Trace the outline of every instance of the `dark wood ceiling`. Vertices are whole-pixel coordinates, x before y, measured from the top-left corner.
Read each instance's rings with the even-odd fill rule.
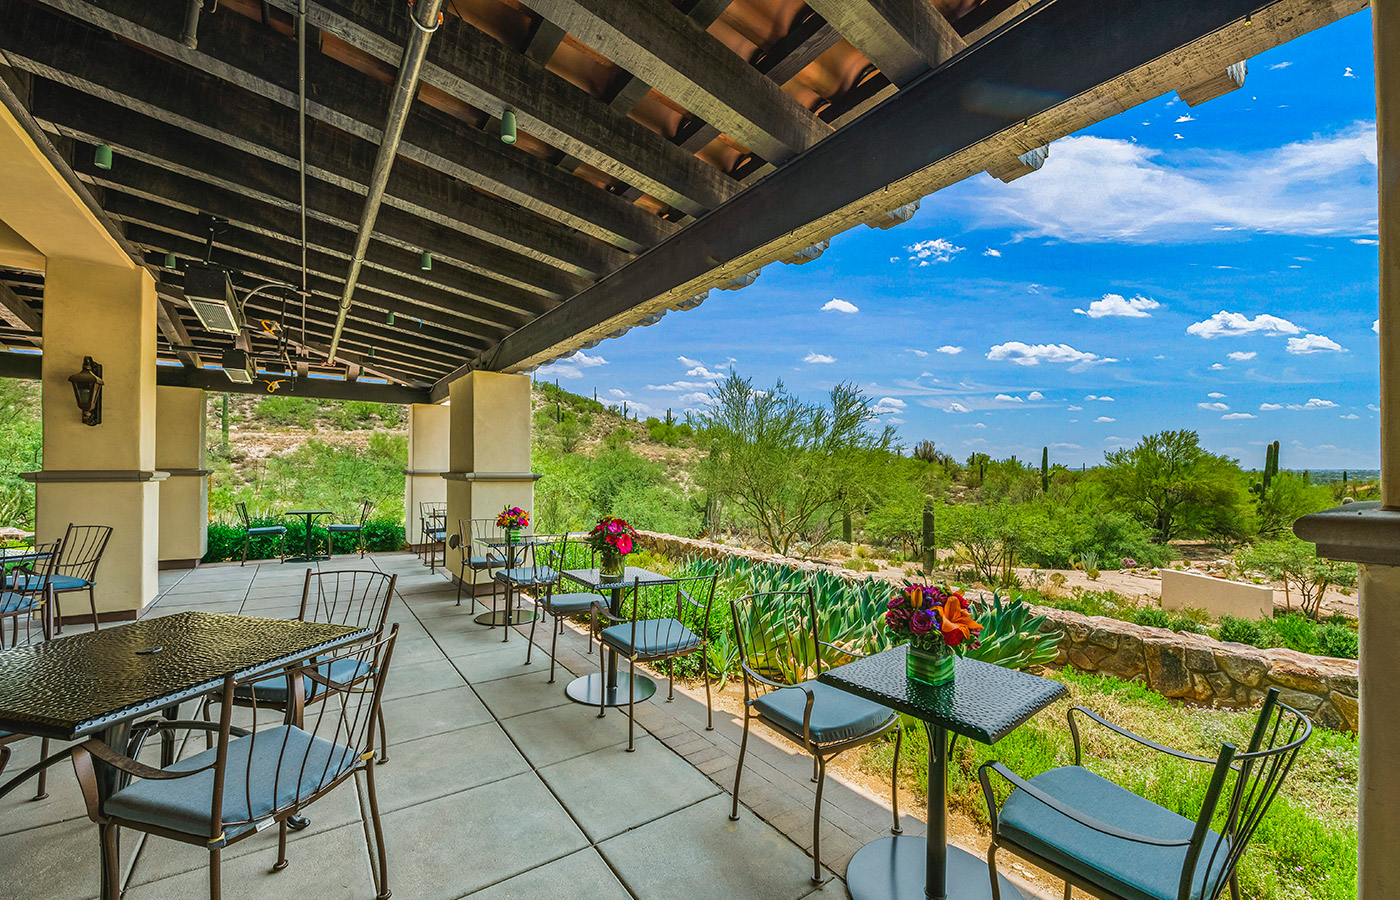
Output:
[[[413,28],[404,0],[310,0],[307,67],[307,301],[276,290],[248,301],[254,350],[270,352],[281,329],[303,374],[369,376],[423,390],[471,367],[526,369],[611,327],[685,302],[698,279],[735,263],[879,188],[1242,17],[1255,5],[1241,0],[1114,2],[1105,14],[1078,0],[1033,28],[1019,25],[1040,8],[1031,0],[538,0],[447,0],[443,24],[432,40],[335,360],[326,358],[401,54]],[[206,333],[183,301],[183,267],[203,257],[214,216],[212,260],[231,268],[241,289],[265,282],[302,283],[295,0],[208,0],[193,49],[182,41],[188,0],[0,0],[0,77],[160,281],[162,358],[191,368],[213,363],[231,339]],[[15,347],[38,341],[42,274],[0,271],[0,341]],[[1003,82],[1029,96],[998,96],[999,110],[968,109],[968,91]],[[875,107],[902,130],[845,126]],[[988,46],[982,68],[947,63],[978,43]],[[1050,72],[1038,94],[1026,83],[1040,52]],[[519,120],[515,145],[499,140],[503,109]],[[1079,49],[1064,38],[1087,21],[1098,23]],[[102,143],[114,149],[111,169],[97,168],[93,150]],[[1078,55],[1095,58],[1066,74],[1053,66]],[[1309,0],[1279,0],[1280,16]]]

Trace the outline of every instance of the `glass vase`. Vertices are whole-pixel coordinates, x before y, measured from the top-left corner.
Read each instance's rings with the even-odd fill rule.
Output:
[[[613,580],[620,579],[624,572],[624,560],[623,555],[615,551],[602,551],[599,558],[601,575]]]
[[[906,664],[906,671],[909,678],[929,685],[940,685],[950,683],[954,677],[954,651],[946,645],[939,633],[925,636],[916,636],[911,638],[909,645]]]

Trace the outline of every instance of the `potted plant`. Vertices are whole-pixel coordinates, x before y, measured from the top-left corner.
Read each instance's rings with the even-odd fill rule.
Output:
[[[522,530],[530,525],[529,513],[519,507],[505,507],[498,516],[496,522],[497,526],[503,529],[508,543],[513,544],[518,542]]]
[[[613,516],[602,517],[588,535],[587,544],[599,554],[600,570],[603,575],[620,577],[624,570],[624,557],[632,553],[636,546],[636,531],[626,520]]]
[[[909,584],[898,590],[889,602],[885,618],[886,627],[894,634],[908,637],[907,676],[912,679],[934,685],[949,683],[954,677],[954,649],[969,640],[976,646],[982,627],[969,614],[969,602],[960,591],[941,586]]]

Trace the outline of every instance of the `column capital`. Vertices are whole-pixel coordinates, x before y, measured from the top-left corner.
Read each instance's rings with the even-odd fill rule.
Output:
[[[1371,565],[1400,566],[1400,510],[1383,509],[1378,501],[1352,503],[1303,517],[1294,522],[1293,531],[1300,539],[1316,544],[1318,555],[1329,559]]]

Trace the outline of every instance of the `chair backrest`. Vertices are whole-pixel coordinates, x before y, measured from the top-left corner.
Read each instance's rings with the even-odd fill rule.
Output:
[[[338,571],[317,571],[307,570],[299,616],[300,620],[373,629],[376,636],[382,633],[395,588],[397,576],[373,571],[342,570]]]
[[[465,527],[464,542],[469,547],[472,541],[481,540],[499,540],[504,539],[504,530],[498,525],[495,517],[475,518],[463,520],[459,520],[459,529]],[[480,549],[484,555],[485,548],[478,545],[473,552]]]
[[[569,535],[565,533],[553,538],[545,543],[536,544],[535,557],[539,564],[547,566],[561,573],[570,569],[587,569],[596,567],[596,552],[586,542],[579,540],[571,540]]]
[[[823,663],[818,637],[820,630],[814,591],[809,586],[803,589],[756,592],[730,602],[740,663],[745,677],[746,699],[766,693],[774,688],[769,682],[792,684],[816,678],[822,671]]]
[[[374,508],[374,503],[370,500],[366,499],[361,503],[359,522],[362,529],[365,526]]]
[[[703,640],[707,634],[718,574],[675,578],[657,582],[644,582],[635,578],[632,584],[630,611],[632,647],[638,646],[639,626],[644,623],[654,623],[647,635],[647,643],[668,647],[681,647],[686,630]]]
[[[214,774],[210,829],[211,843],[230,828],[262,823],[283,812],[308,803],[371,762],[374,755],[375,723],[398,629],[396,624],[388,635],[324,654],[286,671],[290,692],[291,721],[302,723],[299,729],[285,724],[266,725],[239,739],[248,742],[247,753],[230,754],[235,690],[242,688],[239,703],[254,706],[253,722],[259,722],[257,711],[259,692],[250,688],[269,677],[266,671],[239,680],[230,675],[224,682],[216,757],[208,767]],[[230,772],[241,770],[243,792],[228,791]],[[307,689],[323,701],[308,707],[303,704]],[[281,723],[287,721],[279,705],[277,715],[265,721]]]
[[[236,501],[236,508],[246,529],[252,527],[251,517],[247,509],[245,502],[241,501]]]
[[[63,539],[62,552],[57,558],[56,573],[74,577],[94,582],[97,568],[113,531],[112,527],[103,525],[82,525],[70,524]]]
[[[1222,746],[1194,831],[1179,884],[1179,899],[1214,900],[1226,888],[1237,863],[1292,767],[1299,751],[1311,734],[1312,722],[1292,706],[1279,702],[1279,689],[1270,688],[1251,738],[1243,754],[1230,742]],[[1207,847],[1213,823],[1226,839]],[[1228,799],[1221,828],[1219,808],[1222,798]],[[1195,891],[1197,883],[1204,886],[1198,895]],[[1226,786],[1233,775],[1233,788]]]

